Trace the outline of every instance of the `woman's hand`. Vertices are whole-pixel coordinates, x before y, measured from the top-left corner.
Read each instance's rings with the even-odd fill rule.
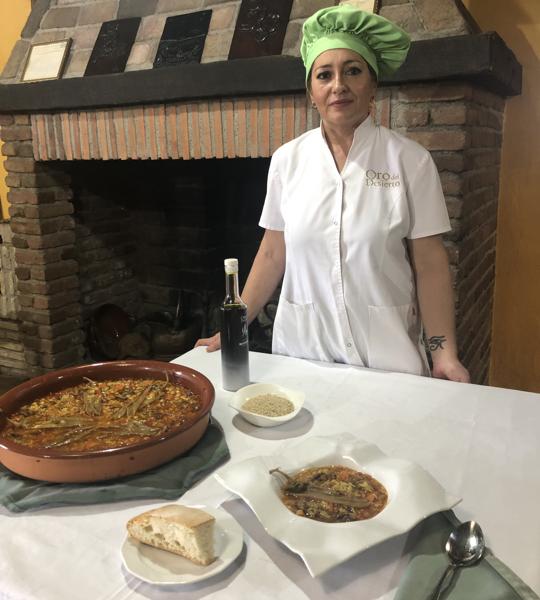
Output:
[[[261,242],[245,286],[242,292],[242,297],[248,308],[248,324],[250,324],[270,298],[283,275],[285,268],[285,244],[283,231],[266,230]],[[213,337],[199,339],[194,346],[206,346],[209,353],[221,348],[220,334],[216,333]]]
[[[220,333],[218,332],[213,336],[208,338],[204,338],[200,339],[196,342],[194,347],[203,346],[207,346],[206,351],[211,352],[215,351],[221,348],[220,337]]]
[[[442,358],[439,360],[434,360],[433,364],[432,373],[433,377],[457,382],[470,383],[470,376],[467,370],[458,359],[446,359]]]

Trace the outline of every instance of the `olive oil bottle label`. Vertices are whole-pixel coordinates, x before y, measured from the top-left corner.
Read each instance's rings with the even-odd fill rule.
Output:
[[[221,308],[222,323],[221,336],[222,382],[224,389],[234,391],[249,384],[249,353],[247,311],[246,307],[228,305]]]

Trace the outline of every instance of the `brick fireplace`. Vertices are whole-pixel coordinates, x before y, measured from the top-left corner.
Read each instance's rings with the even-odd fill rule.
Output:
[[[0,370],[31,375],[91,359],[87,342],[89,319],[102,304],[114,303],[142,322],[150,313],[173,314],[181,296],[188,323],[195,323],[196,335],[209,333],[216,327],[215,310],[222,293],[222,260],[225,254],[239,256],[244,279],[262,234],[256,225],[264,197],[269,157],[279,145],[319,124],[303,89],[303,69],[298,56],[299,26],[308,15],[328,3],[294,1],[282,55],[226,61],[239,2],[177,1],[140,3],[117,0],[97,3],[61,0],[37,3],[0,83],[0,136],[8,174],[10,220],[2,225],[2,276],[0,328]],[[439,169],[453,229],[445,238],[454,274],[458,333],[462,358],[476,383],[486,382],[490,346],[500,151],[505,98],[520,92],[521,72],[513,55],[495,33],[476,33],[451,0],[433,0],[447,17],[437,20],[423,2],[382,2],[381,12],[408,28],[415,40],[407,61],[394,78],[380,82],[375,117],[382,124],[404,133],[430,150]],[[150,56],[167,14],[209,7],[215,12],[201,63],[152,70],[144,56]],[[92,4],[116,13],[111,18],[138,10],[143,22],[125,73],[83,77],[84,67],[103,16]],[[19,84],[23,56],[30,43],[57,39],[67,34],[74,39],[74,52],[63,80]],[[259,349],[268,349],[268,319],[262,314],[253,336]]]

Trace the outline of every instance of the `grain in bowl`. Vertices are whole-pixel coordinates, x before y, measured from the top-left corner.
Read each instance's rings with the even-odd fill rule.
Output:
[[[230,400],[230,406],[239,413],[248,422],[258,427],[274,427],[285,423],[295,418],[304,406],[305,395],[302,391],[289,388],[277,383],[253,383],[238,390]]]
[[[250,398],[242,404],[241,408],[246,411],[265,416],[274,417],[284,416],[294,411],[294,405],[290,400],[280,395],[271,393],[265,393]]]

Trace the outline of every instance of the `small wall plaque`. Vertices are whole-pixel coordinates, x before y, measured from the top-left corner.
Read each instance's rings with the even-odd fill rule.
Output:
[[[355,7],[361,10],[372,13],[379,13],[381,2],[381,0],[350,0],[344,3]]]
[[[274,55],[281,53],[286,30],[291,12],[292,0],[275,0],[271,2],[260,0],[242,0],[234,34],[229,54],[229,59]]]
[[[123,72],[125,68],[132,46],[135,40],[141,19],[140,17],[129,18],[104,22],[100,30],[85,72],[85,76],[92,75],[116,73]]]
[[[212,10],[205,10],[176,16],[168,17],[164,29],[158,48],[154,62],[154,68],[158,68],[187,63],[200,62],[210,22]]]
[[[26,61],[21,80],[26,82],[60,78],[63,72],[71,44],[71,38],[57,42],[36,44],[31,47]]]

